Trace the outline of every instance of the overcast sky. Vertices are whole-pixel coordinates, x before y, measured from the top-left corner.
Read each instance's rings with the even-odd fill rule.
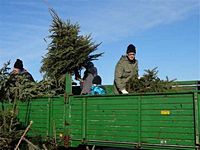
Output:
[[[94,61],[100,75],[103,79],[103,84],[112,84],[115,66],[120,57],[125,54],[128,44],[133,43],[137,48],[137,52],[136,57],[139,62],[139,73],[141,77],[144,73],[144,69],[151,69],[158,67],[159,73],[159,77],[164,80],[167,75],[170,79],[185,80],[200,80],[200,0],[0,0],[0,67],[9,60],[11,60],[11,68],[18,57],[24,61],[24,66],[33,76],[37,80],[43,79],[40,70],[42,57],[47,53],[46,47],[49,45],[43,40],[50,35],[49,30],[52,23],[52,19],[48,11],[48,7],[53,7],[59,16],[66,21],[69,19],[74,23],[78,23],[81,28],[81,34],[86,35],[91,34],[93,39],[96,43],[103,42],[99,47],[97,52],[104,52],[104,55],[96,61]]]

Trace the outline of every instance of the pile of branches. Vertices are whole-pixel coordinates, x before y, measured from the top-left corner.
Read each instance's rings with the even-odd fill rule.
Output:
[[[173,80],[169,80],[167,76],[166,79],[167,80],[163,80],[158,77],[158,72],[157,67],[151,70],[145,70],[145,72],[143,76],[139,78],[135,78],[130,80],[129,81],[127,84],[127,88],[130,93],[140,93],[157,92],[164,92],[175,91],[175,88],[172,87],[175,85],[175,79]]]

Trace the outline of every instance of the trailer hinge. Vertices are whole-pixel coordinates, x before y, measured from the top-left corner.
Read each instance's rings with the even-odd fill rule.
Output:
[[[65,126],[69,126],[69,124],[65,119]]]
[[[136,149],[140,149],[141,147],[141,143],[138,143],[135,147]]]

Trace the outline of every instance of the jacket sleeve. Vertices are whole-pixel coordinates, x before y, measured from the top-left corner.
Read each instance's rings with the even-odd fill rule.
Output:
[[[122,79],[123,73],[124,68],[123,67],[122,63],[119,61],[116,66],[115,69],[115,73],[114,80],[117,87],[120,91],[124,89],[125,89],[126,84],[124,83]]]

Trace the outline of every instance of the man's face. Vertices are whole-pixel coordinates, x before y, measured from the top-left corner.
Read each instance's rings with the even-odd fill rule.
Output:
[[[130,60],[134,60],[135,58],[135,53],[131,52],[127,54],[127,55],[129,59]]]
[[[14,69],[14,74],[16,74],[20,73],[21,70],[18,68],[14,68],[13,71]]]

